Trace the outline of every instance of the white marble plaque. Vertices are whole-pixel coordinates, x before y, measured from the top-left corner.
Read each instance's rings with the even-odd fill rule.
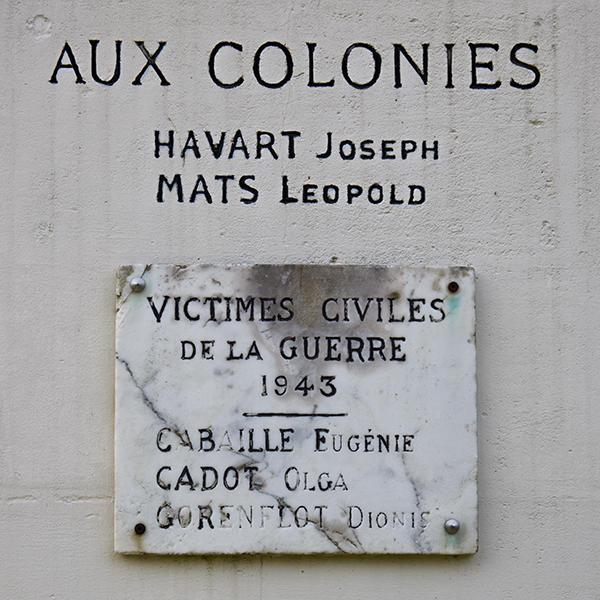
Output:
[[[122,267],[119,271],[116,340],[116,452],[115,547],[118,552],[176,554],[309,553],[466,554],[477,550],[477,477],[474,274],[469,267],[428,268],[292,265],[225,266],[136,265]],[[449,534],[444,524],[451,518],[460,523],[459,531]],[[134,292],[130,280],[143,277],[145,289]]]

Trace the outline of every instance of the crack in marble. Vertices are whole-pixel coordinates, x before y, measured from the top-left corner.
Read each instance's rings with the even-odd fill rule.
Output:
[[[422,495],[419,491],[417,483],[411,474],[407,464],[405,456],[401,454],[401,458],[405,474],[414,492],[416,505],[416,511],[420,519]],[[423,533],[424,529],[421,527],[417,527],[413,535],[410,536],[417,549],[422,553],[431,552],[430,544],[425,544],[425,548],[423,545],[424,544]],[[420,431],[416,430],[415,435]]]
[[[365,551],[355,533],[356,542],[344,535],[344,532],[336,530],[332,530],[330,534],[326,528],[320,525],[318,521],[312,519],[307,516],[306,520],[314,526],[316,530],[324,535],[328,541],[334,545],[339,551],[346,554],[349,552],[340,546],[344,541],[363,552]],[[283,497],[265,491],[255,490],[272,498],[277,501],[279,507],[284,507],[293,513],[295,512],[293,506],[286,501]],[[341,541],[337,541],[330,536],[335,533],[335,534],[339,534],[342,539]]]
[[[171,429],[179,438],[183,445],[188,445],[183,435],[179,430],[179,428],[168,420],[154,405],[152,401],[145,392],[141,384],[137,382],[135,377],[128,362],[116,354],[116,360],[124,366],[132,381],[135,386],[140,392],[144,403],[160,421]]]
[[[126,287],[128,282],[127,278],[134,273],[134,268],[131,266],[122,266],[119,270],[118,274],[117,291],[117,299],[116,312],[117,314],[134,291],[129,288],[129,293],[124,297],[121,296]],[[151,269],[151,265],[145,265],[139,277],[143,278],[144,274]],[[125,273],[126,269],[130,271],[126,275]]]
[[[311,523],[319,533],[323,534],[330,543],[334,545],[340,552],[348,554],[350,552],[341,547],[342,542],[346,542],[361,552],[366,552],[361,544],[355,532],[354,534],[355,540],[353,540],[342,531],[332,529],[330,532],[327,528],[320,525],[318,520],[307,517],[307,522]],[[261,489],[257,488],[254,491],[269,497],[273,499],[277,502],[278,508],[285,507],[291,512],[295,513],[294,507],[281,496]],[[234,451],[232,452],[247,459],[247,461],[236,468],[240,471],[248,466],[260,464],[265,460],[265,452],[261,455],[260,459],[251,457],[245,454]],[[337,541],[331,536],[336,533],[342,538],[341,541]],[[250,482],[250,476],[248,473],[245,478]]]

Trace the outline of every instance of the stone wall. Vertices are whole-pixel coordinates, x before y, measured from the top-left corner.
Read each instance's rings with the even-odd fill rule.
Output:
[[[598,73],[596,65],[600,10],[593,2],[416,2],[248,1],[165,2],[25,0],[1,4],[3,84],[0,88],[4,191],[2,227],[1,412],[2,596],[8,598],[329,598],[333,595],[440,598],[591,598],[597,596],[599,463],[596,449],[600,417],[595,293],[598,289]],[[471,556],[249,556],[215,557],[124,556],[113,551],[115,284],[119,264],[214,264],[470,265],[476,272],[479,487],[479,551]]]

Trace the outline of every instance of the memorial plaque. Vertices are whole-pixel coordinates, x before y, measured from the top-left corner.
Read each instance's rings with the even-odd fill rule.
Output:
[[[115,547],[118,552],[176,554],[309,553],[466,554],[477,550],[477,449],[476,438],[474,272],[466,267],[337,266],[295,265],[220,266],[135,265],[122,267],[119,271],[116,342],[116,462]]]

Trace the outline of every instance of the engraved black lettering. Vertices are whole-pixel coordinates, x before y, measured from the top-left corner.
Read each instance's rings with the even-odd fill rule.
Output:
[[[183,203],[184,199],[183,194],[183,188],[180,174],[175,174],[172,181],[170,184],[167,178],[164,174],[160,174],[159,176],[157,198],[157,202],[162,203],[164,202],[163,191],[163,187],[165,184],[170,192],[175,187],[177,191],[177,198],[178,202]]]
[[[240,198],[240,201],[245,204],[251,204],[255,203],[258,198],[259,194],[258,190],[247,183],[247,181],[251,180],[255,180],[255,175],[242,175],[239,181],[239,185],[242,190],[250,193],[252,195],[249,197],[244,197]]]
[[[316,155],[317,158],[322,159],[328,158],[331,154],[332,150],[332,132],[328,132],[327,135],[327,147],[325,151],[325,152]]]
[[[162,452],[169,452],[172,448],[170,444],[169,444],[165,446],[163,445],[162,438],[165,432],[171,432],[171,428],[163,428],[158,432],[157,436],[156,441],[157,448]]]
[[[397,356],[397,352],[402,352],[401,348],[400,343],[405,341],[405,337],[390,337],[391,347],[391,354],[390,361],[406,361],[406,354],[402,354],[401,356]]]
[[[184,305],[183,310],[184,314],[188,320],[193,321],[198,321],[200,318],[199,314],[195,316],[192,316],[189,311],[189,307],[192,302],[196,302],[200,303],[200,299],[195,297],[192,297],[187,300]]]
[[[494,89],[500,87],[502,81],[498,80],[493,83],[483,83],[478,80],[477,69],[488,69],[490,72],[493,71],[493,61],[483,62],[478,61],[477,53],[479,49],[492,49],[497,52],[499,48],[499,44],[483,43],[469,43],[471,54],[471,89]]]
[[[121,58],[121,46],[122,42],[119,40],[115,41],[115,54],[116,52],[115,66],[112,77],[110,79],[106,80],[100,78],[97,71],[97,48],[100,40],[89,40],[91,47],[91,71],[92,77],[95,81],[104,85],[111,86],[120,78]]]
[[[256,489],[260,489],[262,487],[259,483],[254,481],[254,473],[258,472],[258,467],[254,466],[244,466],[244,472],[248,474],[249,490],[251,491]]]
[[[217,486],[219,480],[218,473],[213,467],[207,466],[201,466],[202,476],[202,484],[201,491],[209,491],[213,489]]]
[[[413,152],[417,149],[417,145],[415,141],[411,140],[403,140],[401,143],[401,156],[404,161],[409,154]]]
[[[511,78],[510,83],[511,86],[519,89],[530,89],[538,85],[541,77],[539,69],[534,65],[524,62],[517,57],[517,53],[519,50],[526,49],[531,51],[537,53],[538,49],[537,45],[525,43],[517,43],[512,49],[510,55],[511,64],[512,63],[521,68],[526,69],[532,72],[534,76],[530,82],[526,83],[520,83]]]
[[[256,341],[253,341],[250,346],[246,356],[244,360],[248,360],[250,357],[254,357],[258,360],[263,360],[263,359],[258,348]]]
[[[160,323],[163,314],[167,304],[170,299],[170,296],[163,296],[163,302],[159,311],[154,304],[152,297],[146,297],[149,303],[153,313],[156,319],[157,323]]]
[[[421,155],[422,159],[426,159],[428,151],[433,153],[433,160],[438,160],[438,140],[434,140],[432,147],[428,147],[425,140],[422,143],[422,153]]]
[[[223,478],[223,483],[224,487],[228,490],[235,490],[239,483],[239,472],[235,467],[231,466],[224,471]]]
[[[317,43],[310,43],[306,42],[309,52],[309,76],[308,87],[333,87],[335,82],[334,78],[332,78],[326,82],[316,82],[314,75],[314,54]]]
[[[287,469],[284,475],[284,481],[286,488],[290,491],[294,491],[299,488],[300,482],[300,476],[299,472],[297,468],[292,466]]]
[[[288,159],[294,159],[296,155],[295,152],[295,138],[300,137],[301,133],[298,131],[281,131],[281,135],[288,138]]]
[[[227,341],[227,342],[229,346],[229,354],[226,359],[227,360],[241,360],[244,358],[242,353],[241,355],[241,352],[238,356],[234,355],[234,347],[236,343],[236,341]]]
[[[228,181],[235,180],[235,176],[231,175],[215,175],[215,180],[222,181],[222,194],[221,201],[224,205],[228,203],[227,193],[227,189]]]
[[[191,523],[192,518],[192,514],[191,510],[189,506],[184,506],[179,508],[177,515],[178,521],[181,527],[184,528],[188,527]]]
[[[444,312],[443,308],[437,306],[443,304],[443,299],[438,298],[433,300],[430,304],[431,308],[437,311],[441,314],[440,318],[435,319],[432,315],[428,316],[431,322],[440,322],[444,320],[446,316],[445,312]]]
[[[156,481],[158,486],[162,489],[166,490],[170,490],[171,489],[171,485],[170,483],[166,483],[162,480],[161,476],[163,471],[170,471],[172,467],[166,466],[162,466],[158,471],[156,477]]]
[[[268,452],[275,452],[279,451],[279,446],[271,447],[270,442],[270,435],[269,437],[270,429],[266,428],[262,431],[264,431],[265,443],[265,451]]]
[[[409,189],[410,193],[408,201],[408,205],[419,205],[425,203],[425,190],[423,186],[417,185],[409,185]],[[418,193],[418,198],[417,195],[417,191]]]
[[[404,56],[408,63],[414,70],[421,79],[424,85],[427,85],[428,79],[428,50],[429,44],[422,44],[422,67],[420,68],[412,57],[407,52],[403,45],[399,44],[393,44],[394,48],[394,63],[395,83],[394,87],[398,88],[402,87],[400,66],[401,62],[400,57]]]
[[[274,142],[275,144],[275,139],[274,135],[270,132],[264,131],[258,131],[256,134],[257,139],[256,148],[256,159],[262,158],[262,150],[268,150],[273,158],[277,160],[278,156],[276,152],[273,147]],[[263,141],[263,137],[265,137],[267,141]]]
[[[164,76],[156,64],[156,60],[166,44],[166,42],[160,42],[157,50],[151,55],[145,47],[144,41],[136,41],[135,43],[143,54],[147,61],[145,65],[138,75],[131,84],[136,85],[142,85],[141,81],[142,77],[148,68],[152,67],[160,79],[162,87],[163,86],[171,85]]]
[[[175,491],[179,490],[181,486],[188,486],[190,490],[195,490],[195,484],[187,466],[184,466],[174,488]]]
[[[376,352],[378,353],[380,358],[385,361],[386,359],[384,353],[385,346],[385,342],[383,338],[377,337],[368,337],[367,339],[369,342],[369,356],[368,360],[373,361],[375,360],[374,356]]]
[[[322,452],[327,450],[326,443],[326,438],[324,434],[329,433],[329,429],[321,428],[315,428],[315,452]]]
[[[216,317],[215,304],[216,303],[221,303],[222,299],[218,297],[209,297],[204,299],[204,304],[209,304],[210,316],[208,320],[211,321],[217,321]]]
[[[348,354],[346,362],[354,362],[353,354],[356,354],[361,362],[364,362],[364,359],[362,355],[362,351],[364,346],[364,342],[362,338],[356,337],[347,337],[347,350]]]
[[[280,321],[285,322],[289,321],[293,318],[294,314],[290,308],[293,304],[293,299],[288,297],[281,299],[280,308],[285,311],[286,311],[287,315],[285,317],[278,313],[277,320]],[[285,304],[289,304],[291,306],[285,306]]]
[[[425,316],[420,316],[422,317],[418,319],[416,315],[419,315],[421,306],[425,304],[426,300],[421,298],[419,299],[412,299],[408,298],[409,306],[409,322],[421,322],[425,321]]]
[[[346,49],[342,61],[342,73],[348,84],[357,89],[365,89],[371,87],[379,78],[381,71],[381,65],[382,61],[381,56],[371,44],[359,43],[354,43]],[[363,83],[357,82],[350,77],[348,66],[351,53],[357,48],[361,48],[370,52],[373,59],[373,74],[370,80]]]
[[[196,196],[200,195],[204,196],[208,204],[212,204],[212,197],[208,188],[207,183],[203,175],[199,174],[192,192],[190,196],[189,202],[191,203],[195,202]]]
[[[282,177],[282,199],[279,201],[284,204],[294,203],[298,202],[298,199],[294,197],[291,197],[289,193],[288,178],[285,174]]]
[[[287,345],[288,342],[295,342],[296,338],[288,336],[282,339],[280,343],[280,354],[284,359],[289,360],[294,359],[297,355],[297,347],[293,345],[291,346]]]
[[[323,302],[322,309],[322,314],[324,319],[329,322],[339,322],[339,314],[331,315],[331,311],[328,311],[328,304],[332,303],[337,305],[338,300],[335,298],[328,298]]]
[[[276,304],[276,298],[260,298],[260,319],[262,322],[269,321],[275,321],[277,317],[273,316],[267,316],[272,309],[272,305]]]
[[[198,506],[199,510],[199,515],[200,517],[198,529],[201,530],[204,528],[204,521],[206,521],[210,529],[215,529],[211,519],[213,513],[212,509],[210,505],[205,506]]]
[[[326,339],[327,345],[327,352],[324,361],[341,361],[341,354],[338,350],[338,346],[337,344],[341,342],[341,338],[336,336],[328,336],[324,339]]]
[[[371,204],[380,204],[383,200],[383,188],[377,183],[375,183],[369,187],[369,191],[367,193],[367,197]]]
[[[375,152],[371,145],[375,142],[371,139],[363,140],[360,145],[361,152],[360,157],[363,160],[372,160],[375,156]]]
[[[226,136],[226,132],[221,132],[218,144],[214,142],[212,135],[210,131],[205,131],[205,136],[209,144],[212,154],[215,159],[219,159],[222,153]]]
[[[205,340],[200,342],[201,344],[201,355],[202,359],[213,360],[214,356],[212,355],[212,351],[214,344],[214,340]]]
[[[362,194],[363,190],[362,186],[350,184],[347,187],[347,203],[352,205],[353,200],[357,198]]]
[[[251,428],[248,431],[248,452],[262,452],[265,450],[261,447],[257,447],[259,448],[254,447],[254,430],[255,429]]]
[[[154,134],[154,156],[159,159],[160,153],[160,148],[164,146],[168,148],[168,154],[171,159],[174,155],[174,131],[170,130],[168,133],[168,141],[162,143],[160,136],[160,131],[155,129]]]
[[[239,528],[242,529],[242,514],[246,522],[252,528],[253,520],[253,507],[251,506],[247,507],[249,508],[248,512],[243,506],[238,506]]]
[[[363,513],[360,507],[356,506],[348,506],[348,526],[353,529],[355,529],[361,526],[363,522]]]
[[[191,150],[196,158],[198,159],[202,156],[198,147],[197,140],[195,134],[193,130],[188,130],[188,136],[186,140],[185,144],[181,152],[181,158],[185,159],[187,151]]]
[[[381,147],[382,159],[386,160],[391,160],[396,158],[393,147],[397,140],[382,140]]]
[[[403,315],[400,319],[395,319],[394,308],[394,302],[397,298],[388,298],[389,304],[389,312],[390,316],[389,321],[390,323],[403,322],[405,318]]]
[[[364,321],[370,306],[374,298],[368,298],[365,306],[363,311],[360,305],[360,298],[353,298],[354,305],[357,313],[361,322]]]
[[[303,337],[303,341],[304,357],[309,360],[316,360],[319,356],[319,343],[320,337],[314,337],[314,345],[312,355],[309,351],[309,341],[308,343],[309,337]]]
[[[339,196],[339,188],[334,185],[325,185],[323,188],[323,200],[325,203],[332,204],[337,203]],[[333,192],[333,195],[330,193]]]
[[[256,79],[259,84],[265,87],[273,89],[282,87],[284,85],[290,80],[293,74],[293,61],[292,56],[288,48],[279,42],[271,41],[263,44],[259,47],[254,57],[253,71]],[[286,63],[286,70],[285,74],[279,82],[268,82],[263,79],[261,74],[260,67],[262,54],[268,47],[278,48],[284,55]]]
[[[444,44],[446,49],[447,78],[445,88],[450,89],[454,88],[453,81],[452,59],[452,55],[454,44]]]
[[[86,83],[81,74],[73,53],[67,41],[65,44],[60,55],[50,79],[49,82],[54,84],[58,83],[57,76],[59,69],[72,69],[76,77],[75,83],[82,84]],[[70,62],[64,63],[62,62],[65,54]]]
[[[305,527],[308,523],[308,509],[304,506],[299,506],[294,512],[294,520],[297,528],[301,528]],[[301,510],[304,514],[300,516]]]
[[[383,435],[379,434],[377,435],[378,445],[378,450],[380,453],[385,450],[387,452],[389,452],[390,448],[390,442],[389,435]]]
[[[208,68],[209,66],[209,74],[213,82],[218,86],[222,88],[229,89],[237,87],[242,84],[244,80],[243,76],[240,76],[236,81],[229,83],[224,82],[216,75],[215,63],[218,52],[225,47],[230,47],[239,52],[243,52],[243,47],[239,43],[222,41],[217,44],[212,50],[209,57]]]
[[[196,355],[196,347],[194,343],[190,341],[184,340],[186,341],[181,341],[182,349],[181,360],[189,360],[193,359]]]
[[[356,147],[354,143],[350,140],[342,140],[339,145],[339,153],[342,160],[354,160],[356,153]]]
[[[281,443],[281,452],[293,452],[293,446],[287,447],[286,446],[290,441],[290,434],[294,434],[294,428],[286,428],[284,429],[280,429]]]
[[[241,321],[241,312],[248,313],[248,311],[250,315],[248,321],[254,321],[254,298],[249,296],[245,303],[243,298],[238,297],[236,300],[236,321]]]
[[[302,190],[302,199],[303,203],[315,203],[319,201],[315,197],[315,190],[319,187],[314,184],[304,184]]]
[[[240,151],[243,152],[245,158],[249,160],[249,153],[242,134],[239,128],[234,135],[230,148],[228,159],[232,159],[236,151]]]
[[[231,513],[228,509],[233,508],[233,505],[219,505],[220,523],[220,527],[226,529],[231,528]]]
[[[157,522],[159,527],[163,529],[167,529],[172,526],[174,521],[173,512],[172,508],[170,504],[165,502],[159,508],[157,512]]]
[[[199,446],[198,451],[210,452],[214,450],[215,446],[215,442],[213,438],[213,433],[211,429],[199,429],[200,438],[199,439]]]

